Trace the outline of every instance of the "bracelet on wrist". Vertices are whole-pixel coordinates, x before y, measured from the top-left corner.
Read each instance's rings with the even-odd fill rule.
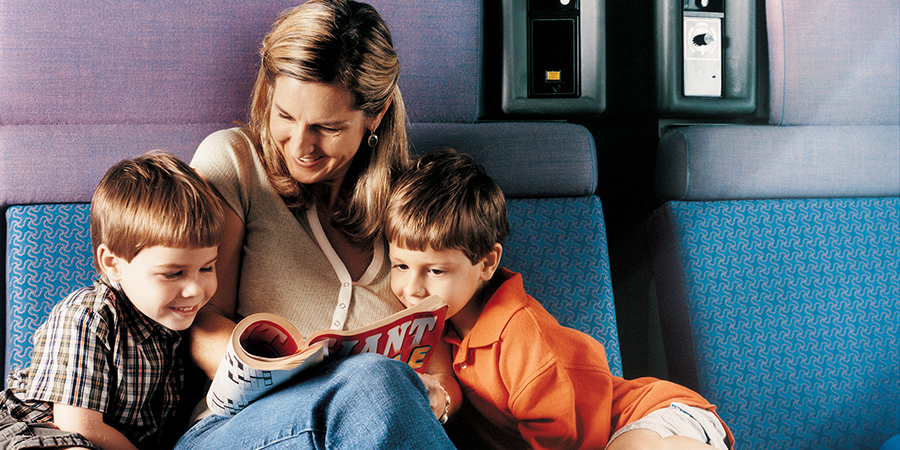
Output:
[[[445,396],[446,401],[444,407],[443,414],[439,417],[439,421],[442,425],[446,423],[449,417],[449,410],[451,402],[450,397],[447,391],[439,383],[438,386]]]

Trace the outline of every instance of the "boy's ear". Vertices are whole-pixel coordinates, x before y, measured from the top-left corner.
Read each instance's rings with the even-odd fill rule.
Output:
[[[502,254],[502,245],[496,242],[491,250],[482,260],[483,265],[481,274],[481,278],[483,281],[487,281],[491,279],[498,268]]]
[[[104,244],[99,244],[95,257],[96,258],[100,269],[111,281],[115,281],[117,282],[121,280],[121,273],[120,264],[124,261],[117,256]]]

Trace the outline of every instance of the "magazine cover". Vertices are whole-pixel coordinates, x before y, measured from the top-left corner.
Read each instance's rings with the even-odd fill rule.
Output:
[[[207,395],[207,404],[216,415],[233,416],[267,391],[304,370],[329,359],[370,352],[402,361],[420,373],[424,373],[436,346],[441,340],[448,307],[440,297],[431,296],[413,307],[399,312],[367,326],[352,330],[321,330],[304,339],[294,325],[284,318],[275,314],[261,313],[250,315],[237,324]]]

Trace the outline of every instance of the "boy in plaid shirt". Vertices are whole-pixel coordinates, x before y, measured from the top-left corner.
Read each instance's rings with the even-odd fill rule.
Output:
[[[98,449],[156,449],[173,445],[170,431],[184,382],[184,366],[178,350],[181,340],[180,331],[186,330],[217,288],[215,265],[223,228],[222,209],[213,189],[186,164],[169,154],[155,152],[114,165],[103,177],[92,199],[90,222],[95,265],[100,276],[92,286],[78,290],[56,305],[34,336],[34,352],[30,366],[9,374],[8,387],[0,396],[0,449],[71,447]]]

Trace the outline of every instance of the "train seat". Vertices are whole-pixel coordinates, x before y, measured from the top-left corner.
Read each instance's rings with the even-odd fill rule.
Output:
[[[250,89],[258,67],[257,47],[277,13],[297,3],[293,1],[257,2],[86,2],[35,0],[0,1],[0,128],[0,205],[6,216],[6,289],[0,298],[7,306],[3,347],[6,371],[27,365],[31,352],[31,335],[53,305],[67,293],[91,282],[93,269],[88,228],[89,200],[100,177],[114,162],[155,149],[164,149],[189,162],[197,145],[208,134],[245,118]],[[513,122],[477,123],[482,114],[482,61],[483,11],[480,2],[372,0],[391,28],[402,67],[400,83],[408,113],[411,144],[416,153],[447,145],[472,153],[508,194],[513,227],[503,264],[526,275],[529,291],[542,300],[563,323],[587,331],[606,345],[612,370],[621,375],[621,370],[602,208],[596,195],[597,163],[593,138],[583,126],[554,122],[517,123]]]
[[[698,390],[720,408],[719,413],[731,427],[741,448],[876,448],[900,430],[900,228],[900,4],[892,0],[878,0],[864,4],[843,1],[769,0],[765,2],[769,63],[769,125],[697,125],[670,129],[661,137],[657,162],[657,189],[665,203],[651,216],[650,231],[655,283],[670,378]]]

